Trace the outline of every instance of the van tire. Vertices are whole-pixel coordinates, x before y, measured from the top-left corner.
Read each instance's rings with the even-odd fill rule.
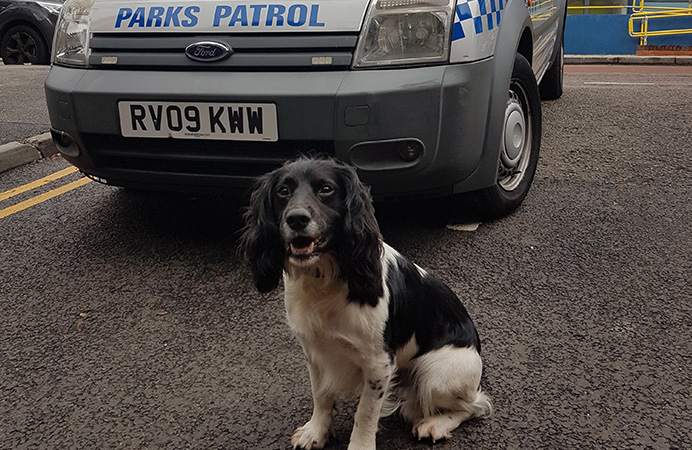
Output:
[[[558,43],[556,54],[551,66],[545,74],[540,84],[540,95],[542,100],[554,100],[559,98],[563,95],[564,73],[564,49],[563,38]]]
[[[480,219],[485,220],[496,219],[510,214],[522,203],[528,192],[534,177],[538,162],[541,138],[542,120],[539,89],[530,64],[522,54],[516,54],[509,87],[509,92],[498,161],[498,175],[495,185],[469,194]]]

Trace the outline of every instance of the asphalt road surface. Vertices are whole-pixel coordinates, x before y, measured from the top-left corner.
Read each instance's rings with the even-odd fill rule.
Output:
[[[476,232],[454,232],[426,219],[414,204],[378,209],[385,240],[448,283],[464,301],[481,334],[485,367],[482,384],[494,400],[495,417],[463,423],[450,441],[435,444],[435,449],[692,449],[692,174],[692,73],[597,73],[597,67],[567,73],[564,98],[544,105],[544,133],[541,159],[535,183],[523,206],[509,218],[481,225]],[[56,157],[0,174],[0,234],[0,448],[128,448],[288,449],[292,431],[311,416],[309,379],[299,348],[285,323],[281,292],[259,295],[251,286],[249,271],[235,254],[240,202],[234,199],[138,194],[89,182],[81,186],[79,173],[70,173],[42,187],[3,200],[3,193],[69,167]],[[396,416],[382,420],[378,440],[379,450],[428,449],[434,445],[413,440],[409,426]],[[339,405],[329,449],[346,449],[355,405],[350,400]],[[67,191],[45,201],[37,195],[61,188]],[[15,212],[33,198],[38,204]]]
[[[45,102],[45,94],[43,83],[49,70],[49,66],[17,66],[9,65],[5,66],[0,64],[0,144],[25,139],[49,131],[49,118]]]

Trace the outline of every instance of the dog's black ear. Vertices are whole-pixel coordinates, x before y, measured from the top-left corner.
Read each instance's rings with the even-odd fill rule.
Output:
[[[344,202],[345,210],[343,214],[343,241],[337,251],[338,261],[342,277],[348,282],[349,290],[349,299],[355,302],[377,306],[378,298],[383,295],[383,287],[381,258],[383,249],[381,233],[375,217],[373,204],[369,189],[359,179],[354,169],[348,166],[340,165],[338,169],[341,184],[346,193]]]
[[[279,232],[278,222],[272,200],[277,177],[275,171],[261,177],[257,182],[251,195],[250,204],[243,215],[244,225],[239,242],[238,252],[251,264],[255,286],[261,292],[268,292],[273,290],[278,286],[282,273],[284,261],[284,245]]]

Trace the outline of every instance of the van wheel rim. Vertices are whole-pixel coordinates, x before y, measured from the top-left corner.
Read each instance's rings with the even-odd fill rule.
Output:
[[[498,183],[505,191],[513,191],[519,186],[523,179],[531,154],[532,137],[531,126],[531,117],[526,90],[519,80],[513,79],[510,85],[509,96],[505,113],[505,118],[501,145],[500,160],[498,172]]]

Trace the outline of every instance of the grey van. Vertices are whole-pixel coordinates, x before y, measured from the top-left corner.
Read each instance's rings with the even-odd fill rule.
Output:
[[[301,0],[161,1],[67,0],[61,11],[53,43],[52,66],[45,84],[53,138],[65,159],[99,182],[140,189],[209,190],[246,189],[256,177],[301,154],[328,154],[356,167],[362,180],[371,187],[375,200],[446,197],[472,193],[487,218],[504,216],[518,207],[529,190],[537,165],[541,136],[541,99],[557,99],[563,92],[563,39],[566,9],[565,0]]]

